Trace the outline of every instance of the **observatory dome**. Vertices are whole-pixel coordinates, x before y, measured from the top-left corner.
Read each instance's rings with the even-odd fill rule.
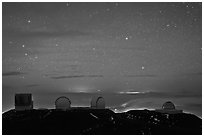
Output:
[[[175,110],[175,105],[170,101],[168,101],[164,103],[162,107],[162,109],[169,110]]]
[[[99,96],[96,96],[92,98],[91,103],[91,108],[100,109],[105,109],[105,101],[103,97]]]
[[[55,102],[55,108],[58,109],[65,110],[70,108],[71,102],[72,101],[68,100],[70,99],[64,96],[60,96],[62,97],[57,98]]]

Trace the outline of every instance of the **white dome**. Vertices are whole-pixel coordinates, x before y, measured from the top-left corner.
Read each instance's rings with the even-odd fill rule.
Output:
[[[170,101],[166,102],[165,102],[162,107],[162,109],[169,110],[175,110],[175,105]]]
[[[91,108],[100,109],[105,109],[105,102],[104,98],[99,96],[96,96],[92,98],[91,103]]]
[[[71,102],[67,97],[63,96],[58,98],[57,98],[55,102],[55,107],[56,109],[60,109],[65,110],[70,108]]]

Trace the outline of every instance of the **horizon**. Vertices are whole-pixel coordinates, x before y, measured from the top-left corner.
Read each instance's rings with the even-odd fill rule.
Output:
[[[49,97],[49,102],[48,100],[42,101],[44,98],[39,95],[36,98],[36,96],[32,94],[33,103],[33,108],[36,109],[44,108],[49,109],[55,109],[55,105],[54,103],[57,98],[61,96],[65,96],[69,98],[71,102],[71,108],[79,107],[79,108],[83,107],[88,108],[91,106],[91,99],[95,96],[102,96],[105,100],[106,108],[111,110],[116,113],[120,113],[125,112],[131,110],[145,110],[143,109],[152,110],[161,109],[163,104],[168,101],[172,101],[174,104],[176,108],[176,110],[183,110],[184,113],[190,113],[202,118],[202,111],[199,111],[192,108],[187,105],[192,104],[194,103],[189,103],[184,97],[172,98],[174,97],[168,97],[165,95],[167,97],[161,98],[160,96],[156,97],[152,97],[152,94],[148,95],[150,97],[140,97],[145,95],[143,94],[145,93],[140,93],[140,96],[136,95],[138,99],[135,99],[135,95],[131,94],[126,96],[116,93],[113,94],[116,96],[120,96],[118,100],[119,103],[117,105],[112,103],[111,104],[112,100],[113,93],[111,97],[107,97],[111,95],[109,94],[103,94],[105,95],[100,94],[90,93],[90,94],[83,97],[83,95],[78,96],[80,95],[79,94],[87,94],[85,93],[78,93],[75,97],[71,96],[70,95],[69,93],[63,94],[59,93]],[[13,101],[11,101],[13,105],[7,106],[7,108],[1,109],[3,113],[12,109],[15,109],[14,102],[14,93],[13,97]],[[84,104],[78,102],[79,99],[86,100],[82,103]],[[120,103],[119,99],[120,100],[128,100],[126,101],[121,101],[124,103]],[[20,92],[23,93],[29,93],[27,92]],[[180,101],[182,98],[185,100]],[[151,92],[146,92],[149,93]]]

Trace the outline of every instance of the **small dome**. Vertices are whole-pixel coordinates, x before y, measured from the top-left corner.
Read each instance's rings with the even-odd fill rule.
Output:
[[[91,108],[101,109],[105,109],[105,102],[104,98],[99,96],[100,97],[96,96],[92,98],[91,103]]]
[[[175,105],[170,101],[166,102],[165,102],[162,107],[162,109],[169,110],[175,110]]]
[[[63,96],[58,98],[57,98],[55,102],[55,107],[56,109],[60,109],[65,110],[70,108],[71,102],[67,97]]]

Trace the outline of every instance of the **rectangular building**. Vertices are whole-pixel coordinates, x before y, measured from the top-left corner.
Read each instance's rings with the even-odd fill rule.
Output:
[[[15,94],[15,110],[29,110],[33,109],[33,107],[32,94],[28,93],[19,93]]]

